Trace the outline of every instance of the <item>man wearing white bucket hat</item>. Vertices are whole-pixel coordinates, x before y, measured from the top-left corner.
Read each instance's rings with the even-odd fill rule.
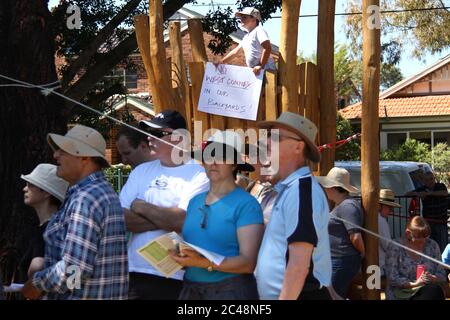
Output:
[[[34,274],[33,278],[26,283],[23,292],[25,298],[36,299],[44,292],[47,299],[126,299],[128,288],[128,266],[124,217],[118,196],[102,172],[102,168],[109,166],[105,156],[106,142],[99,132],[91,128],[76,124],[66,135],[48,134],[47,140],[54,151],[54,157],[57,163],[57,175],[69,182],[70,186],[62,207],[51,219],[44,235],[46,244],[45,269]]]
[[[257,280],[259,294],[261,299],[312,299],[331,299],[326,287],[330,285],[331,279],[331,264],[328,231],[329,209],[327,200],[324,192],[306,164],[307,160],[315,162],[320,161],[320,154],[314,142],[317,134],[317,127],[309,120],[297,114],[289,112],[283,112],[276,121],[265,121],[258,124],[259,128],[268,129],[271,137],[268,141],[269,150],[272,158],[278,157],[279,161],[278,171],[272,177],[278,195],[274,204],[271,217],[265,231],[255,272]],[[279,154],[275,154],[277,140]]]
[[[39,233],[33,236],[30,246],[23,256],[20,265],[28,269],[28,277],[31,277],[35,272],[44,269],[44,264],[45,242],[44,243],[43,235],[50,219],[57,211],[63,202],[68,186],[68,182],[60,178],[56,174],[56,165],[44,163],[38,165],[29,175],[21,175],[21,178],[26,181],[26,185],[23,190],[24,192],[24,203],[29,206],[34,208],[39,220]]]
[[[350,174],[346,169],[335,167],[328,172],[327,176],[316,178],[324,188],[328,198],[335,205],[330,214],[330,219],[328,227],[330,242],[331,256],[333,268],[332,279],[333,287],[341,297],[346,298],[348,289],[351,282],[355,275],[359,272],[361,264],[361,259],[365,252],[364,244],[361,232],[355,225],[362,226],[363,222],[363,213],[359,202],[348,195],[359,191],[358,189],[350,184]],[[339,219],[343,219],[351,223],[344,222]]]

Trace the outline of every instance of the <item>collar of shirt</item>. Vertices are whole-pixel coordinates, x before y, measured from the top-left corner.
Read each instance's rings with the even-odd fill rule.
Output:
[[[66,196],[65,200],[66,199],[70,198],[70,196],[78,190],[91,183],[96,180],[104,178],[104,175],[102,171],[96,171],[79,181],[74,185],[69,187]]]
[[[303,166],[292,173],[287,177],[283,180],[277,183],[274,187],[275,190],[279,193],[291,185],[301,177],[306,176],[311,174],[310,168],[307,166]]]

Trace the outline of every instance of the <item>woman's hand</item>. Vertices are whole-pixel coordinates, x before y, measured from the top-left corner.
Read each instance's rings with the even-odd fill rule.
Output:
[[[423,274],[424,280],[426,284],[439,282],[439,281],[438,277],[428,272],[426,272]]]
[[[211,263],[205,258],[196,252],[196,251],[185,249],[181,251],[182,256],[173,251],[169,251],[169,253],[173,260],[174,260],[178,263],[184,267],[196,267],[203,268],[207,269],[208,267]]]

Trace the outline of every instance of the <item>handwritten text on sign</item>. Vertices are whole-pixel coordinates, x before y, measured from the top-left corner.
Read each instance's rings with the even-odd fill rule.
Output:
[[[238,66],[221,64],[217,68],[211,63],[207,63],[198,105],[198,110],[203,112],[225,116],[250,120],[256,120],[262,84],[263,71],[256,77],[251,68]]]

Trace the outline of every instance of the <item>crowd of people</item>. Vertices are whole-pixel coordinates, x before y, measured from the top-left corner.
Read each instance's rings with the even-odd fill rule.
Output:
[[[20,292],[27,299],[153,299],[229,299],[244,300],[269,299],[314,300],[347,299],[352,280],[359,274],[366,251],[363,239],[364,214],[360,201],[351,196],[359,190],[351,184],[349,171],[335,167],[324,177],[313,177],[309,164],[320,162],[320,153],[315,144],[318,129],[310,120],[297,114],[285,111],[276,120],[259,122],[258,127],[269,131],[268,152],[277,147],[279,168],[270,175],[263,175],[262,169],[272,164],[263,162],[248,164],[248,147],[237,133],[219,130],[202,146],[200,162],[190,158],[180,164],[172,157],[183,138],[175,138],[174,131],[187,128],[186,121],[178,111],[166,110],[151,119],[132,124],[149,133],[150,137],[127,127],[121,128],[116,138],[116,145],[124,163],[133,168],[120,194],[116,193],[101,170],[110,166],[106,158],[106,142],[98,131],[78,124],[63,135],[49,133],[47,139],[57,165],[40,164],[29,174],[20,176],[25,182],[24,203],[35,209],[41,229],[21,261],[21,267],[28,269],[28,279]],[[423,202],[423,217],[417,216],[408,222],[404,237],[396,242],[390,241],[389,226],[386,219],[399,206],[391,189],[380,189],[379,214],[379,263],[381,274],[386,280],[386,299],[445,299],[443,286],[448,285],[445,268],[422,255],[449,263],[449,248],[447,244],[447,201],[447,189],[437,182],[432,174],[426,174],[425,186],[408,194],[421,197]],[[150,241],[172,231],[180,233],[187,242],[226,257],[217,265],[193,250],[171,251],[169,256],[184,268],[167,278],[139,254],[138,250]],[[243,48],[248,66],[257,74],[275,67],[270,57],[271,45],[266,33],[260,24],[259,10],[247,8],[237,14],[248,33],[241,44],[219,62],[226,63]],[[256,180],[242,186],[243,173],[255,171]]]
[[[63,135],[48,133],[48,143],[53,150],[56,164],[40,164],[32,172],[20,177],[25,181],[24,202],[35,210],[39,220],[41,233],[32,239],[30,247],[20,262],[28,271],[28,278],[21,292],[26,299],[232,299],[240,300],[273,299],[315,300],[322,299],[347,299],[352,280],[361,272],[362,260],[366,251],[363,239],[364,214],[359,200],[351,196],[359,190],[350,183],[350,175],[347,170],[335,167],[324,177],[313,177],[308,162],[319,162],[320,154],[314,143],[318,129],[313,123],[298,114],[283,112],[277,120],[257,123],[260,128],[268,129],[269,137],[278,129],[276,140],[267,139],[269,155],[277,142],[279,153],[279,170],[270,175],[263,175],[261,169],[271,163],[248,164],[248,147],[237,133],[229,131],[216,131],[201,148],[201,163],[191,158],[181,163],[174,162],[173,155],[182,139],[177,140],[171,135],[175,130],[187,128],[185,119],[178,111],[166,110],[152,118],[135,124],[149,133],[149,137],[128,127],[120,128],[115,142],[124,162],[133,168],[120,194],[116,193],[101,171],[109,165],[105,157],[106,144],[104,138],[94,129],[79,124]],[[386,282],[386,299],[445,299],[443,285],[447,285],[446,269],[418,253],[449,263],[449,247],[443,252],[432,236],[432,228],[425,218],[417,216],[409,221],[403,238],[398,240],[402,247],[391,241],[387,218],[398,205],[391,189],[381,189],[379,204],[379,265]],[[185,241],[225,257],[221,264],[215,264],[194,250],[170,251],[170,257],[184,268],[167,278],[141,256],[137,251],[148,242],[170,231],[180,232]],[[251,171],[255,172],[257,180],[248,185],[246,190],[238,184],[238,176]],[[418,265],[423,272],[417,275]]]

